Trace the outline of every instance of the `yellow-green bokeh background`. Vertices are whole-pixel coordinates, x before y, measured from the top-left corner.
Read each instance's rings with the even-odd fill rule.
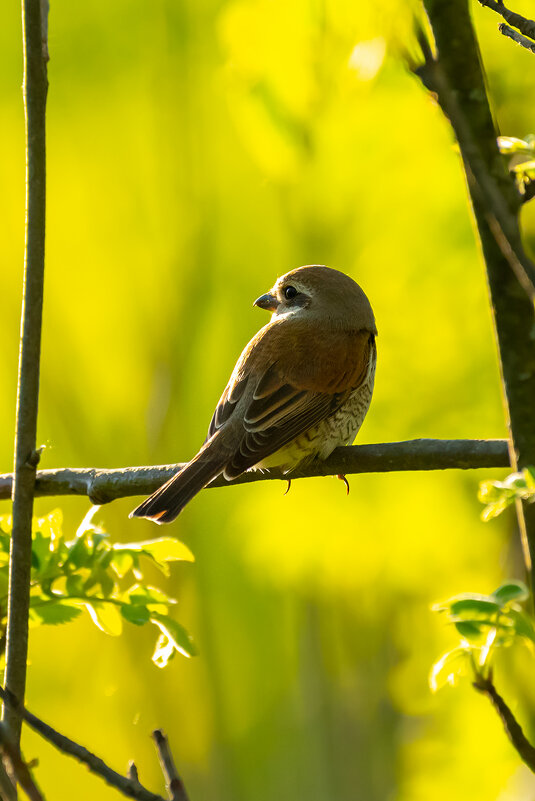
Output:
[[[39,438],[47,447],[41,466],[118,466],[186,460],[202,442],[213,408],[243,345],[267,318],[251,302],[287,269],[313,261],[341,268],[360,282],[372,300],[379,328],[379,361],[374,402],[359,439],[366,442],[422,437],[500,437],[506,434],[482,262],[476,248],[459,160],[440,112],[402,65],[403,47],[411,49],[409,4],[396,0],[170,0],[75,3],[53,0],[50,17],[47,251]],[[535,797],[535,784],[510,747],[490,706],[466,684],[431,695],[426,682],[431,662],[456,640],[430,608],[432,602],[464,590],[490,592],[506,575],[519,574],[512,518],[481,524],[476,493],[478,480],[501,472],[354,476],[349,499],[337,480],[296,481],[287,497],[277,482],[203,492],[169,530],[193,549],[197,562],[176,566],[167,590],[180,600],[176,614],[197,639],[201,654],[191,661],[178,657],[162,672],[149,662],[156,632],[129,626],[121,640],[105,636],[86,619],[64,627],[32,629],[27,703],[32,710],[121,769],[133,758],[146,785],[164,791],[148,733],[159,725],[168,733],[192,801],[326,801],[429,801],[516,801]],[[11,467],[23,247],[24,167],[20,21],[18,3],[3,3],[0,12],[0,339],[0,470]],[[491,13],[477,7],[474,11],[501,132],[519,137],[535,129],[531,55],[498,35]],[[117,793],[28,733],[24,744],[27,757],[39,756],[38,779],[50,799],[116,799]],[[125,541],[161,535],[149,522],[128,520],[132,499],[101,509],[101,518],[114,538]],[[89,507],[83,499],[38,500],[39,514],[61,505],[67,530],[73,531]]]

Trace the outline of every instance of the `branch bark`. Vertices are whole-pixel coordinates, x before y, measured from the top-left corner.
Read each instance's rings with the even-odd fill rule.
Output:
[[[527,18],[506,8],[501,0],[479,0],[480,4],[485,7],[489,8],[501,16],[508,23],[527,37],[535,40],[535,21]]]
[[[156,729],[152,734],[158,754],[162,771],[166,780],[166,786],[170,801],[188,801],[188,797],[183,783],[179,775],[175,765],[172,753],[170,749],[167,737],[161,729]]]
[[[19,720],[25,722],[45,739],[62,752],[75,758],[86,766],[92,772],[98,775],[105,781],[126,796],[141,801],[167,801],[160,795],[152,792],[140,784],[137,774],[137,770],[129,765],[129,776],[124,776],[111,768],[100,758],[81,745],[62,734],[31,713],[10,693],[0,686],[0,695],[5,705]],[[188,801],[184,795],[184,801]]]
[[[314,462],[301,470],[297,470],[291,475],[291,479],[344,474],[424,470],[497,468],[510,466],[507,440],[453,440],[419,439],[410,441],[342,447],[336,449],[327,460]],[[147,494],[152,492],[184,466],[182,463],[176,465],[119,468],[110,470],[95,468],[44,470],[37,473],[35,491],[37,496],[86,495],[94,504],[101,505],[122,497]],[[230,483],[221,477],[210,484],[210,488],[275,479],[287,480],[287,476],[276,470],[246,472]],[[0,474],[0,500],[10,497],[13,474]]]
[[[38,400],[44,270],[46,160],[45,125],[47,86],[46,60],[43,55],[41,7],[40,0],[23,0],[24,81],[23,86],[26,128],[26,231],[24,277],[16,423],[13,495],[13,525],[11,542],[5,683],[9,691],[22,700],[25,692],[28,633],[29,593],[31,562],[31,532],[35,478],[38,455],[35,449]],[[10,731],[13,747],[18,748],[20,737],[20,720],[4,707],[4,720]]]
[[[504,726],[506,732],[512,744],[521,758],[534,774],[535,772],[535,749],[527,739],[520,725],[516,719],[513,713],[495,687],[491,678],[485,678],[479,675],[477,679],[473,684],[474,688],[479,692],[487,696],[497,712]]]
[[[510,440],[511,465],[515,471],[535,463],[535,426],[533,422],[533,400],[535,396],[535,345],[533,339],[534,311],[532,302],[522,287],[521,276],[515,268],[521,265],[525,276],[533,286],[533,265],[523,251],[518,221],[519,201],[514,184],[506,170],[497,146],[497,132],[489,106],[484,75],[467,0],[423,0],[433,31],[437,52],[435,61],[436,73],[444,76],[438,91],[438,101],[452,125],[461,151],[469,190],[484,256],[501,364]],[[535,505],[525,505],[518,512],[526,568],[534,587],[535,537]],[[501,199],[499,214],[495,214],[495,198],[489,196],[488,187],[491,183],[498,191]],[[493,220],[497,222],[500,230],[496,230]],[[477,143],[477,156],[473,153]]]
[[[501,34],[511,39],[526,49],[534,53],[535,53],[535,41],[523,35],[505,23],[501,23],[498,28]]]

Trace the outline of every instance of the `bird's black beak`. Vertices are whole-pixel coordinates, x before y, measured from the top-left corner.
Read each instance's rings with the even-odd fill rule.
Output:
[[[269,293],[266,293],[255,300],[253,305],[266,310],[273,312],[278,308],[279,302],[277,298],[273,295]]]

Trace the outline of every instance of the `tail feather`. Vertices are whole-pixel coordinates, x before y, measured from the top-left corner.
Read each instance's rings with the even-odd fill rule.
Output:
[[[195,495],[223,471],[225,460],[214,459],[212,454],[204,450],[199,453],[196,457],[131,512],[129,517],[146,517],[159,524],[172,522]]]

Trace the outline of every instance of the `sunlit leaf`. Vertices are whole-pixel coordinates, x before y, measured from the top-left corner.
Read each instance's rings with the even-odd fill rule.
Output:
[[[150,613],[147,607],[139,604],[131,605],[133,604],[121,604],[120,610],[123,617],[128,621],[136,625],[143,625],[150,621]]]
[[[523,473],[525,478],[527,488],[535,495],[535,467],[530,466],[523,469]]]
[[[529,592],[525,584],[520,581],[511,581],[503,584],[494,591],[492,595],[500,606],[503,606],[512,601],[521,602],[526,600],[529,596]]]
[[[119,578],[123,578],[129,571],[132,567],[134,563],[132,555],[128,552],[119,550],[115,547],[113,550],[113,554],[111,562],[111,565]]]
[[[450,603],[450,613],[457,617],[471,617],[478,614],[482,616],[482,619],[486,619],[500,611],[500,604],[491,598],[493,597],[473,594],[465,594],[464,597],[458,596],[458,600],[453,599]]]
[[[115,581],[109,573],[102,569],[97,572],[98,578],[98,582],[102,590],[102,594],[107,598],[113,594],[116,587]]]
[[[154,540],[144,541],[137,543],[121,544],[114,547],[115,554],[120,554],[122,551],[128,553],[131,557],[135,554],[144,555],[152,559],[162,570],[164,574],[169,575],[168,563],[179,561],[194,561],[194,556],[188,547],[178,540],[171,538],[160,538]]]
[[[121,634],[122,630],[122,620],[121,613],[114,603],[93,601],[90,603],[86,603],[85,605],[94,623],[104,632],[113,636],[117,636]]]
[[[515,173],[521,173],[533,178],[535,177],[535,160],[531,160],[513,166],[512,169]]]
[[[524,611],[516,609],[512,609],[508,613],[513,622],[514,630],[518,636],[525,638],[535,644],[535,627],[532,618]]]
[[[533,148],[529,141],[528,141],[514,137],[504,136],[499,136],[497,139],[498,145],[500,152],[507,155],[521,153],[529,154],[533,152]]]
[[[30,607],[30,617],[32,621],[39,624],[54,625],[62,624],[70,622],[80,615],[82,610],[78,607],[63,601],[55,601]]]
[[[166,667],[170,660],[174,657],[177,652],[173,640],[166,634],[161,633],[158,638],[152,658],[152,660],[156,666],[162,668]]]
[[[192,656],[197,654],[197,650],[190,636],[184,627],[168,616],[161,614],[151,614],[151,620],[160,630],[163,635],[167,637],[177,651],[185,656]],[[156,661],[154,655],[152,660]]]
[[[151,604],[173,604],[177,602],[166,594],[166,593],[159,589],[151,586],[146,586],[137,584],[129,588],[125,594],[131,604],[140,604],[144,605]]]
[[[474,644],[481,644],[486,638],[488,631],[488,623],[477,621],[456,621],[454,624],[456,629],[463,639]]]
[[[454,686],[459,677],[466,674],[470,671],[470,650],[464,647],[458,647],[446,653],[433,665],[429,680],[431,690],[435,692],[447,685]]]

